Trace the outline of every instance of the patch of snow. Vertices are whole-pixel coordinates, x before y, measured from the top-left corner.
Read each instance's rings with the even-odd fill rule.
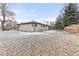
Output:
[[[50,31],[46,31],[46,33],[70,33],[65,31],[61,30],[63,31],[55,30],[48,30]]]
[[[46,33],[40,32],[20,32],[21,34],[30,35],[37,35],[44,34]]]

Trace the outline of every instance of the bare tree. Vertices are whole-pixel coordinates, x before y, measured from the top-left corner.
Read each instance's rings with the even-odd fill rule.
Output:
[[[4,24],[6,21],[6,17],[12,17],[16,14],[15,13],[9,10],[8,9],[8,4],[6,3],[0,3],[0,7],[1,13],[3,19],[1,20],[0,21],[1,21],[2,29],[3,30],[5,30],[4,25]]]
[[[13,30],[11,29],[16,30],[17,28],[17,22],[14,20],[7,20],[7,22],[5,22],[4,27],[6,30]]]

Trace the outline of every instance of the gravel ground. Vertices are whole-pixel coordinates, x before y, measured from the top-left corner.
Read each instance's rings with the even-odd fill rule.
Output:
[[[31,32],[33,33],[26,32],[12,31],[2,31],[4,32],[0,32],[0,55],[3,56],[76,56],[78,55],[79,57],[79,38],[78,34],[77,36],[72,34],[70,34],[64,31],[53,31],[39,32]]]

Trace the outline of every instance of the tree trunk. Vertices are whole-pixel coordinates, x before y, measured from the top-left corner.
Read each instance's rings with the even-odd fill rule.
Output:
[[[4,21],[2,21],[2,31],[5,30],[4,27]]]
[[[2,27],[2,31],[6,29],[4,27],[5,19],[5,15],[3,16]]]
[[[6,17],[5,13],[5,9],[4,12],[2,12],[3,19],[2,24],[2,31],[6,29],[4,27],[5,19],[5,15]]]

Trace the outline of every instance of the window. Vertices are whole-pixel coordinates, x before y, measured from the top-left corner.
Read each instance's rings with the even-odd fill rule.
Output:
[[[37,27],[37,24],[34,25]]]
[[[32,24],[32,27],[37,27],[37,24]]]
[[[45,27],[45,25],[42,26]]]
[[[32,24],[32,27],[34,27],[34,24]]]
[[[42,25],[41,26],[42,28]]]

